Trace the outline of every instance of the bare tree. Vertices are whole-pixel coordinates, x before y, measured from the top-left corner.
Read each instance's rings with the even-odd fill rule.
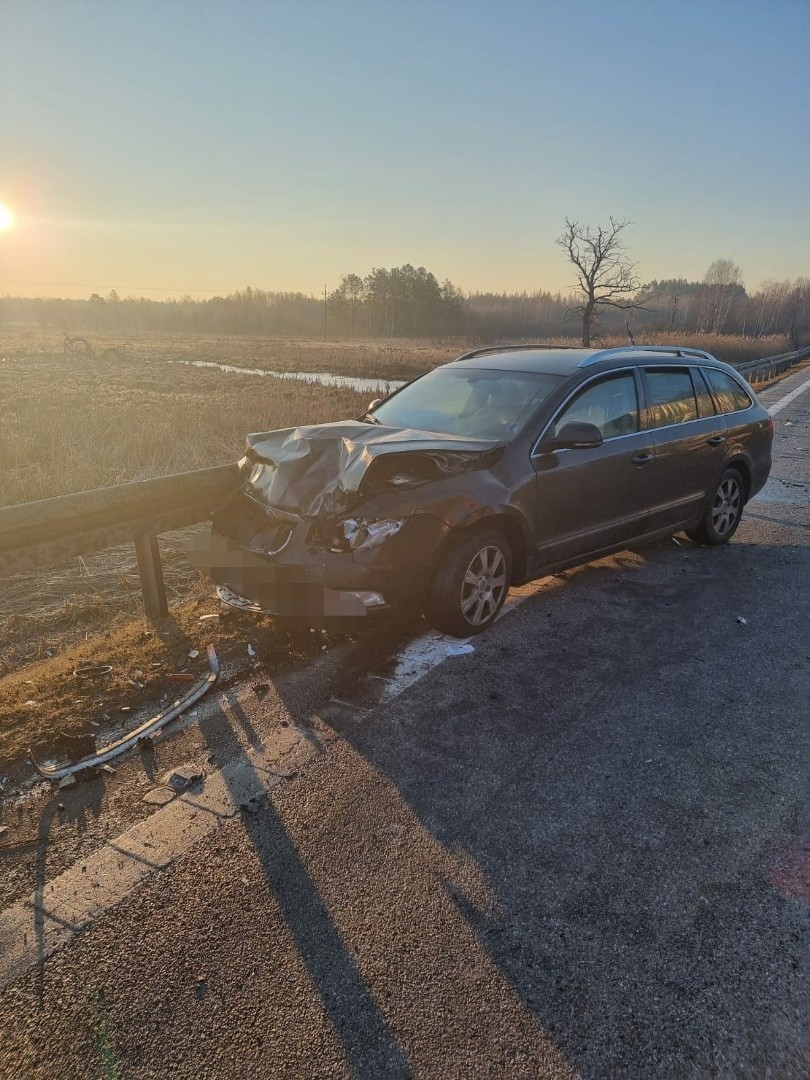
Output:
[[[594,228],[565,218],[565,231],[555,241],[563,250],[575,269],[577,278],[574,288],[579,302],[569,310],[582,315],[582,346],[590,346],[593,328],[601,310],[608,307],[630,310],[643,307],[637,295],[641,286],[635,272],[635,267],[626,254],[621,233],[631,222],[610,218],[610,227],[598,225]]]

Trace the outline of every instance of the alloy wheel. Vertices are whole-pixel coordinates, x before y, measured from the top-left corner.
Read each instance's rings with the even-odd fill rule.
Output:
[[[507,586],[506,575],[506,562],[503,552],[497,546],[489,545],[477,552],[470,562],[463,578],[461,598],[461,611],[466,621],[473,626],[480,626],[486,623],[497,610],[501,602]]]
[[[711,514],[712,525],[719,538],[729,533],[736,523],[740,515],[742,504],[742,492],[739,482],[733,477],[728,477],[719,485],[712,505]]]

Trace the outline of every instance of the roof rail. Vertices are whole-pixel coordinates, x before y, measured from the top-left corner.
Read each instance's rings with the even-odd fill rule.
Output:
[[[456,358],[454,362],[468,359],[487,354],[508,351],[533,350],[549,350],[570,349],[579,348],[579,346],[571,345],[556,345],[544,343],[527,344],[503,344],[480,348],[466,353]]]
[[[595,352],[581,361],[577,366],[583,368],[605,359],[640,353],[657,353],[685,357],[692,357],[711,360],[716,359],[713,355],[703,350],[678,346],[652,346],[636,345],[600,350]]]

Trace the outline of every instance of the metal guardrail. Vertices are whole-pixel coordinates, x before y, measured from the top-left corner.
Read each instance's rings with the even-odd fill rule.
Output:
[[[238,466],[233,464],[128,483],[80,493],[0,508],[0,577],[40,567],[57,564],[79,555],[134,541],[146,615],[154,620],[165,616],[168,612],[158,540],[160,534],[205,520],[237,489],[239,481]]]
[[[134,541],[146,615],[152,620],[164,617],[168,612],[158,540],[159,534],[210,519],[212,512],[233,494],[239,483],[238,465],[234,464],[116,485],[101,489],[0,508],[0,577],[62,562],[83,554]],[[752,383],[780,374],[794,364],[810,357],[810,347],[798,351],[744,363],[736,368]]]
[[[740,365],[735,365],[737,371],[744,376],[751,383],[763,381],[781,374],[795,364],[810,358],[810,346],[793,352],[778,355],[744,363]]]

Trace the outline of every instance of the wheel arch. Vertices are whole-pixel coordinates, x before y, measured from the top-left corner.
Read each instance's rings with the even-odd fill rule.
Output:
[[[745,489],[745,500],[747,503],[751,489],[753,474],[751,466],[746,457],[742,455],[738,455],[729,459],[725,464],[724,469],[732,468],[736,469],[741,475]]]
[[[452,528],[445,537],[437,553],[433,569],[440,565],[445,552],[456,541],[461,533],[465,535],[474,530],[492,527],[500,529],[505,535],[510,545],[512,556],[512,567],[511,584],[519,584],[527,580],[530,546],[528,526],[518,512],[508,507],[483,510],[471,515]]]

